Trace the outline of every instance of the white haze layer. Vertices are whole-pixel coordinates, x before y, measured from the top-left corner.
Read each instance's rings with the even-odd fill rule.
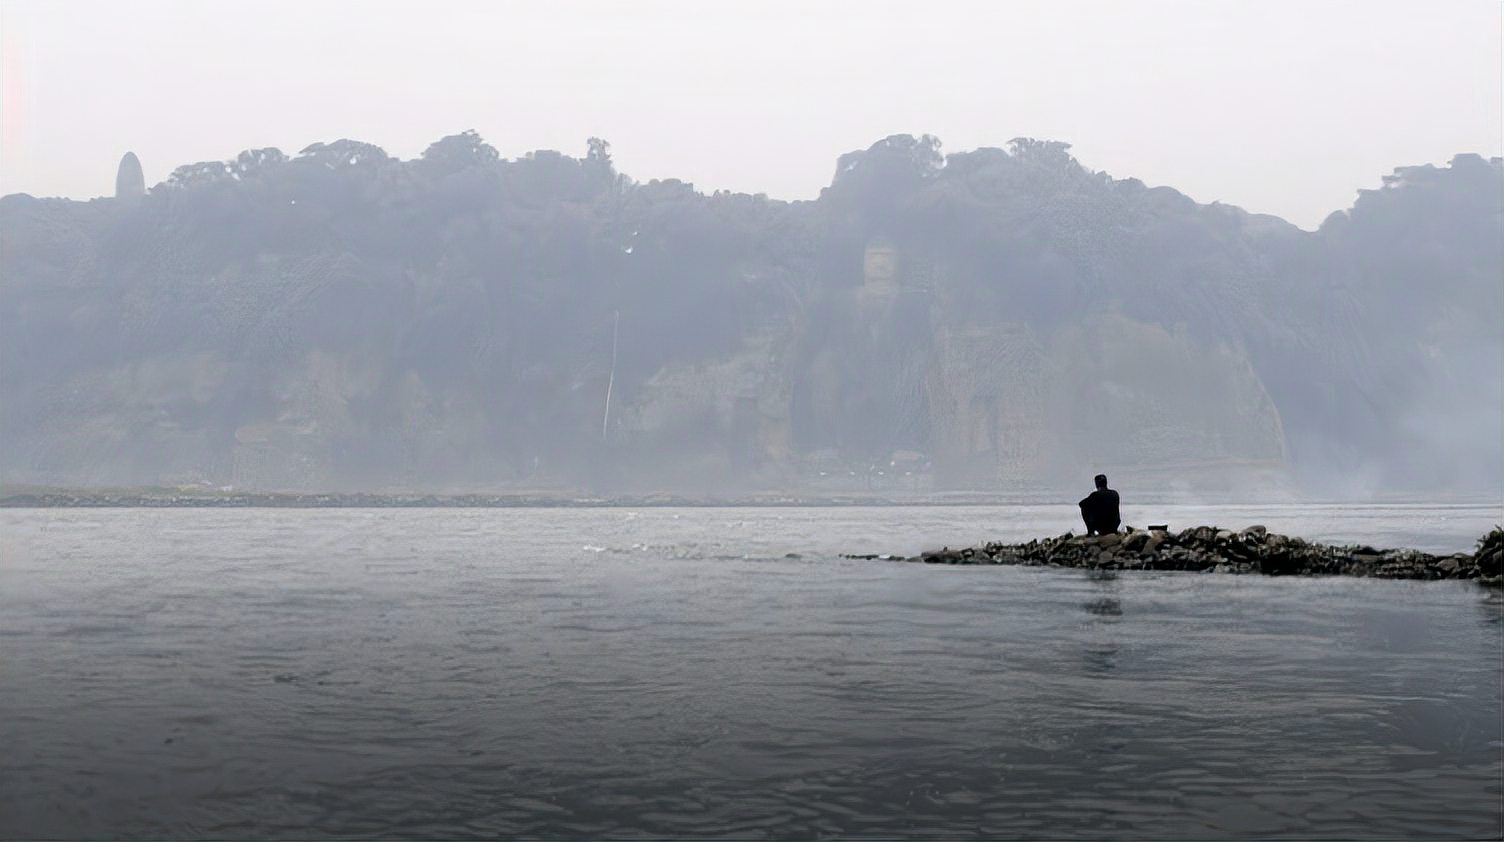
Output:
[[[1504,134],[1500,3],[1489,0],[1426,2],[932,2],[628,2],[575,0],[529,3],[361,2],[6,2],[0,5],[0,192],[84,198],[111,193],[117,162],[127,149],[140,155],[150,185],[184,162],[230,159],[242,149],[275,145],[292,154],[309,143],[347,137],[368,141],[406,159],[439,137],[472,127],[510,158],[541,147],[580,154],[589,135],[609,139],[620,170],[636,178],[677,177],[699,186],[806,199],[828,184],[836,157],[892,133],[935,134],[952,150],[1001,145],[1016,135],[1065,140],[1085,166],[1178,188],[1200,202],[1223,201],[1313,227],[1396,166],[1445,162],[1460,151],[1498,156]]]

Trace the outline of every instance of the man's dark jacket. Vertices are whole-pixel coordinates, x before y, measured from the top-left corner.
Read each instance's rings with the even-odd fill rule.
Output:
[[[1108,489],[1097,489],[1079,503],[1085,523],[1089,532],[1103,534],[1117,531],[1120,524],[1118,491]]]

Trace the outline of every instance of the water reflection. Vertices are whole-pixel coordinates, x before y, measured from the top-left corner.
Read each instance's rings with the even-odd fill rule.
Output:
[[[1098,617],[1113,618],[1122,616],[1122,605],[1117,595],[1122,591],[1117,572],[1108,570],[1088,570],[1085,578],[1092,584],[1094,593],[1101,594],[1081,605],[1087,613]]]
[[[1088,675],[1099,676],[1111,673],[1117,668],[1117,660],[1120,649],[1117,645],[1109,644],[1089,644],[1083,648],[1083,668]]]
[[[1117,573],[1110,571],[1089,571],[1087,577],[1095,596],[1080,606],[1092,618],[1090,638],[1082,643],[1081,652],[1083,673],[1090,677],[1104,678],[1117,670],[1120,645],[1117,639],[1117,626],[1123,614],[1122,604],[1119,596],[1122,586]]]
[[[1089,614],[1105,617],[1120,617],[1122,613],[1121,602],[1115,598],[1105,597],[1086,602],[1082,608]]]
[[[1496,588],[1489,590],[1485,596],[1477,601],[1476,605],[1481,615],[1483,623],[1487,626],[1499,626],[1504,625],[1504,592]]]

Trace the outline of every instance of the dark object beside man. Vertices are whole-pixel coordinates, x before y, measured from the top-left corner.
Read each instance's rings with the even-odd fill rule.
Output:
[[[1099,474],[1095,478],[1096,490],[1081,500],[1079,504],[1088,535],[1098,535],[1115,533],[1120,526],[1119,503],[1119,496],[1117,492],[1108,488],[1106,475]]]

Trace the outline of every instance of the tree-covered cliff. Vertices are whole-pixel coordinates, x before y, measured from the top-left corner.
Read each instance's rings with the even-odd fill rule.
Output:
[[[840,158],[832,182],[816,201],[782,202],[747,194],[704,194],[677,180],[638,183],[615,171],[606,143],[592,139],[582,159],[543,150],[510,160],[468,132],[443,139],[409,162],[354,140],[312,145],[292,158],[272,148],[180,168],[141,197],[77,202],[10,195],[0,201],[0,481],[75,485],[193,483],[276,489],[570,489],[697,492],[871,488],[892,490],[1069,488],[1099,469],[1165,488],[1286,480],[1318,492],[1499,490],[1504,483],[1504,166],[1467,154],[1445,167],[1405,167],[1314,231],[1082,168],[1063,144],[1030,140],[944,156],[934,137],[894,136]]]

